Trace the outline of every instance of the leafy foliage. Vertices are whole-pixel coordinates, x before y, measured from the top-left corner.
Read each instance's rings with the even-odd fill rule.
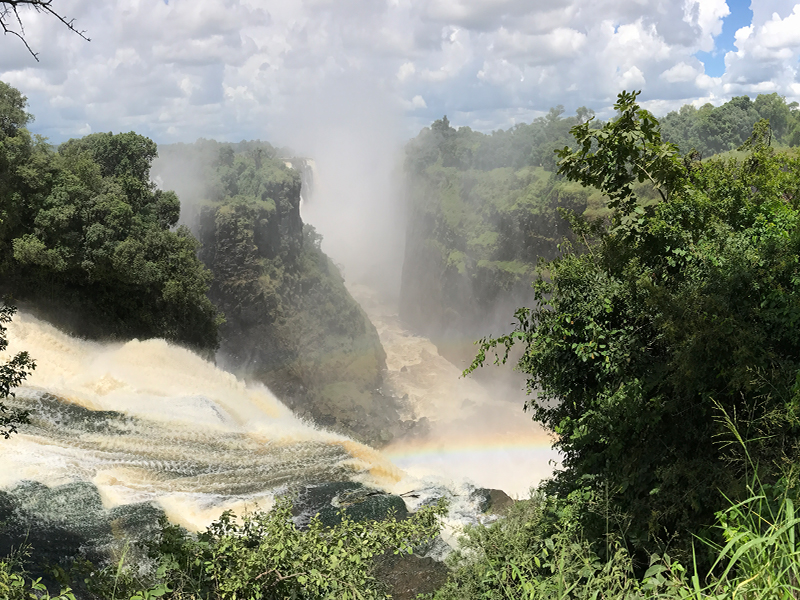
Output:
[[[608,199],[609,208],[618,210],[623,219],[636,210],[637,200],[634,189],[634,183],[647,181],[657,190],[664,201],[668,200],[672,191],[682,183],[683,166],[677,159],[678,150],[674,145],[662,142],[658,123],[652,115],[635,104],[636,93],[623,92],[614,106],[619,115],[600,129],[593,129],[590,121],[576,126],[571,130],[579,148],[574,151],[567,146],[556,153],[560,156],[559,173],[574,181],[599,189]]]
[[[792,146],[800,145],[800,113],[796,102],[787,104],[784,98],[775,93],[758,95],[753,101],[747,96],[735,97],[717,108],[708,103],[698,109],[691,105],[685,105],[678,111],[671,112],[661,119],[661,127],[664,138],[676,144],[685,153],[695,150],[705,157],[737,149],[748,139],[755,123],[762,119],[769,121],[776,143]]]
[[[11,410],[1,400],[14,396],[13,389],[22,383],[36,366],[34,361],[27,352],[21,351],[5,362],[0,364],[0,435],[7,439],[17,431],[16,426],[27,422],[27,413],[23,411]],[[6,335],[7,330],[4,324],[9,323],[17,309],[4,302],[0,309],[0,354],[8,348],[8,341]]]
[[[710,547],[716,560],[708,574],[697,567],[696,560],[688,568],[665,554],[650,556],[646,570],[639,571],[618,537],[610,536],[603,541],[588,539],[580,525],[580,513],[593,509],[578,495],[559,500],[539,493],[531,499],[518,503],[508,517],[489,526],[470,526],[461,542],[463,548],[448,559],[453,571],[447,584],[432,596],[437,600],[454,600],[464,598],[482,598],[494,600],[525,600],[632,599],[733,600],[737,598],[788,600],[797,596],[800,557],[795,540],[800,522],[794,511],[797,498],[796,479],[791,475],[767,486],[754,476],[744,501],[730,504],[716,514],[715,529],[721,530],[726,540],[721,544],[700,538],[698,545]],[[604,560],[596,553],[597,545],[606,545]]]
[[[617,539],[608,539],[609,557],[604,562],[596,553],[593,540],[585,538],[580,525],[580,514],[591,509],[580,494],[561,500],[537,492],[528,500],[517,502],[507,517],[488,526],[470,526],[460,540],[461,549],[449,557],[448,561],[453,571],[449,582],[432,596],[437,600],[454,600],[464,598],[483,598],[489,600],[579,599],[604,598],[642,598],[642,587],[635,574],[631,557]]]
[[[76,600],[74,593],[68,586],[61,589],[58,595],[51,596],[40,578],[34,579],[29,578],[23,564],[26,557],[26,548],[22,548],[10,556],[0,560],[0,598],[7,600]]]
[[[720,406],[735,418],[746,439],[756,439],[755,458],[769,480],[774,462],[797,451],[797,376],[800,364],[796,321],[800,312],[798,261],[800,254],[800,163],[794,155],[775,153],[757,130],[745,160],[723,158],[703,163],[680,159],[672,146],[661,142],[655,120],[635,104],[636,94],[621,94],[616,107],[621,117],[593,134],[578,126],[573,130],[582,147],[561,151],[563,173],[607,192],[613,212],[609,222],[572,220],[586,246],[564,245],[565,255],[545,264],[535,285],[536,307],[517,310],[515,331],[496,339],[484,339],[472,369],[484,363],[488,351],[501,349],[500,361],[514,343],[525,349],[516,367],[529,375],[529,388],[536,393],[527,405],[536,420],[558,435],[556,445],[563,454],[563,467],[550,487],[562,496],[581,490],[610,499],[614,514],[624,515],[614,523],[615,530],[637,548],[653,549],[668,541],[688,552],[688,533],[709,525],[724,502],[720,490],[734,497],[743,490],[741,461],[718,442],[728,434],[715,417]],[[655,204],[642,202],[629,183],[644,175],[663,193],[665,199]],[[588,515],[586,526],[598,536],[606,523]]]
[[[172,600],[186,599],[229,600],[241,598],[264,600],[296,598],[313,599],[366,599],[387,597],[375,577],[376,560],[388,552],[411,554],[415,548],[424,546],[438,534],[440,527],[439,519],[447,510],[443,503],[422,508],[407,519],[397,520],[391,515],[384,520],[356,522],[343,510],[340,523],[327,527],[315,516],[304,530],[296,528],[292,518],[292,501],[283,496],[270,511],[248,514],[238,519],[228,511],[205,532],[194,537],[181,528],[162,521],[162,533],[150,550],[158,565],[152,577],[142,579],[134,569],[121,562],[91,576],[88,589],[96,596],[144,600],[156,597]]]
[[[100,133],[69,141],[55,151],[41,138],[33,138],[25,127],[30,117],[24,112],[25,98],[8,85],[0,83],[0,270],[5,288],[21,300],[34,301],[41,309],[55,314],[76,313],[73,324],[81,334],[162,337],[205,349],[216,347],[217,316],[206,294],[209,277],[196,257],[197,243],[185,227],[176,227],[181,206],[175,193],[159,191],[149,179],[150,165],[157,152],[154,142],[133,132],[122,134]]]

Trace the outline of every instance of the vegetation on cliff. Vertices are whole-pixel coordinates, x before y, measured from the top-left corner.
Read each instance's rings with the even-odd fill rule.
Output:
[[[0,288],[77,333],[94,337],[161,337],[202,349],[214,349],[217,344],[217,315],[206,294],[210,277],[196,257],[197,243],[185,227],[176,228],[181,204],[174,193],[157,190],[149,179],[150,165],[158,150],[151,140],[131,132],[123,134],[99,133],[66,142],[54,150],[43,138],[33,135],[25,128],[32,118],[25,110],[26,100],[19,91],[0,81],[0,282]]]
[[[589,207],[599,206],[599,196],[578,185],[561,181],[553,175],[553,149],[565,145],[570,127],[591,115],[583,108],[575,117],[561,118],[562,109],[553,109],[549,115],[530,124],[486,135],[465,127],[454,129],[445,117],[422,131],[406,148],[407,193],[409,209],[406,249],[402,280],[401,313],[406,321],[435,338],[442,338],[460,331],[476,336],[497,308],[504,312],[524,299],[539,256],[554,257],[559,240],[569,233],[568,224],[556,213],[558,205],[582,214]]]
[[[201,185],[186,189],[183,202],[190,207],[187,217],[201,243],[199,256],[213,274],[209,296],[227,318],[221,329],[221,350],[230,367],[263,382],[298,414],[310,417],[318,424],[344,432],[368,442],[381,444],[390,440],[400,428],[397,400],[381,393],[386,358],[374,326],[346,289],[340,271],[320,249],[321,238],[310,225],[303,225],[299,212],[301,175],[277,157],[275,149],[264,143],[223,144],[202,140],[193,145],[179,145],[164,147],[164,159],[158,174],[168,183],[182,174],[171,166],[180,163],[202,174]],[[178,190],[185,184],[175,180]]]
[[[565,147],[578,148],[568,130],[575,125],[588,122],[592,128],[600,127],[590,110],[581,107],[574,116],[564,116],[562,106],[529,123],[483,135],[466,127],[453,129],[446,117],[424,129],[406,146],[406,169],[409,213],[400,310],[405,320],[439,342],[465,335],[478,336],[502,324],[511,308],[525,303],[538,259],[556,258],[561,239],[576,239],[558,209],[593,218],[609,215],[602,192],[566,178],[557,171],[555,150]],[[717,108],[709,104],[697,109],[688,105],[663,117],[660,128],[665,141],[676,143],[683,155],[697,150],[704,157],[738,148],[748,139],[755,123],[762,117],[771,121],[772,144],[795,145],[800,142],[800,110],[775,93],[755,98],[737,97]],[[637,194],[642,200],[656,201],[650,182],[636,182]]]

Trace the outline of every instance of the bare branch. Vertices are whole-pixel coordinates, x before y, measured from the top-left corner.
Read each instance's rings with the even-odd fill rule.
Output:
[[[5,35],[10,34],[20,39],[25,47],[35,60],[39,62],[38,55],[30,46],[25,38],[25,31],[22,19],[18,11],[18,7],[27,7],[41,13],[49,14],[55,18],[71,31],[87,41],[92,41],[87,36],[85,31],[75,28],[75,19],[69,19],[51,7],[52,0],[0,0],[0,27]],[[11,25],[15,20],[20,30],[14,29]]]

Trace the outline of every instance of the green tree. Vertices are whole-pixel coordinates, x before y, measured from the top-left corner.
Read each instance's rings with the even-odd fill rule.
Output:
[[[755,123],[760,119],[769,120],[775,140],[779,143],[796,146],[800,140],[798,121],[797,103],[787,104],[785,98],[776,93],[759,95],[753,102],[748,96],[735,97],[718,107],[708,104],[698,109],[690,105],[685,105],[678,111],[669,112],[661,121],[662,134],[665,139],[678,145],[683,153],[687,153],[696,150],[706,157],[738,148],[748,137]]]
[[[714,513],[724,505],[721,491],[734,497],[743,487],[741,465],[723,443],[728,429],[719,423],[720,407],[736,418],[745,438],[755,440],[753,451],[767,478],[775,474],[783,457],[797,455],[800,352],[800,194],[800,161],[792,155],[775,153],[767,144],[769,127],[764,120],[755,130],[745,160],[721,159],[703,163],[680,158],[674,145],[662,142],[657,121],[635,103],[637,93],[621,93],[615,106],[620,116],[595,132],[581,125],[572,129],[580,148],[561,150],[560,171],[567,177],[595,187],[607,195],[611,214],[609,221],[587,222],[573,216],[572,224],[584,246],[563,245],[564,255],[540,266],[533,308],[518,309],[515,329],[507,335],[482,340],[480,352],[470,370],[484,363],[487,352],[496,351],[503,361],[512,345],[521,344],[524,351],[516,366],[529,375],[530,390],[536,393],[526,404],[535,419],[557,434],[555,445],[563,454],[562,468],[550,485],[561,496],[583,489],[606,501],[605,515],[592,517],[597,536],[607,527],[609,515],[622,515],[615,523],[634,547],[650,549],[667,540],[688,547],[688,533],[713,522]],[[661,193],[659,203],[642,202],[634,181],[646,181]]]
[[[304,529],[297,528],[292,517],[292,501],[281,496],[270,511],[244,515],[238,520],[229,510],[197,537],[191,537],[179,527],[162,522],[162,534],[153,547],[153,555],[160,563],[156,581],[138,582],[139,567],[121,579],[128,579],[124,592],[133,600],[158,597],[174,600],[193,598],[272,600],[295,598],[311,599],[362,600],[387,598],[384,587],[376,578],[376,563],[385,553],[410,554],[416,549],[427,546],[440,532],[440,519],[447,511],[444,502],[424,507],[405,519],[398,519],[392,514],[381,520],[354,521],[344,509],[338,523],[326,527],[316,515]],[[143,592],[129,596],[137,587],[149,587],[151,594]]]
[[[9,409],[2,401],[14,396],[13,389],[19,386],[35,368],[35,363],[28,353],[23,351],[19,353],[0,365],[0,435],[7,439],[17,431],[17,425],[27,422],[27,412]],[[7,329],[4,324],[9,323],[17,309],[5,302],[0,307],[0,354],[8,348],[8,341],[6,335]]]
[[[775,136],[779,140],[783,140],[788,132],[790,127],[794,124],[794,120],[790,106],[786,102],[784,97],[780,96],[776,93],[770,94],[760,94],[754,101],[753,106],[761,119],[766,119],[769,123]]]
[[[56,151],[41,137],[31,135],[26,126],[31,118],[25,111],[26,98],[10,86],[0,83],[0,287],[21,300],[36,302],[42,310],[56,317],[66,310],[73,313],[76,332],[94,337],[121,336],[162,337],[205,349],[217,347],[217,314],[206,293],[210,276],[196,257],[197,243],[186,227],[176,227],[181,204],[173,192],[158,190],[150,180],[150,166],[158,151],[155,142],[133,132],[119,134],[99,133],[63,143]]]
[[[8,137],[14,137],[19,129],[26,126],[33,119],[32,115],[26,112],[27,98],[22,95],[20,91],[5,83],[0,80],[0,139],[4,139]]]

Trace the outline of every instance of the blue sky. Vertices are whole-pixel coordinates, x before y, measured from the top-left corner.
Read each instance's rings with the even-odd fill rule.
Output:
[[[750,8],[750,0],[727,0],[727,4],[730,11],[729,15],[723,19],[722,30],[720,34],[714,38],[715,48],[712,52],[700,51],[696,53],[697,58],[704,64],[705,73],[713,77],[721,77],[725,72],[725,54],[730,51],[735,51],[734,35],[740,28],[749,26],[752,22],[753,14]]]
[[[436,0],[106,0],[59,0],[59,8],[93,39],[87,44],[51,18],[22,10],[27,38],[42,60],[37,64],[13,36],[0,37],[0,78],[24,91],[37,120],[32,128],[55,142],[94,131],[140,131],[159,142],[192,141],[200,136],[233,141],[258,138],[311,150],[323,140],[362,132],[383,131],[388,138],[405,139],[446,113],[453,124],[489,131],[532,120],[559,103],[570,113],[583,104],[606,116],[621,89],[642,89],[641,101],[658,116],[686,104],[721,103],[735,95],[775,92],[799,101],[798,58],[800,54],[800,4],[790,0],[760,0],[751,6],[747,0]]]

